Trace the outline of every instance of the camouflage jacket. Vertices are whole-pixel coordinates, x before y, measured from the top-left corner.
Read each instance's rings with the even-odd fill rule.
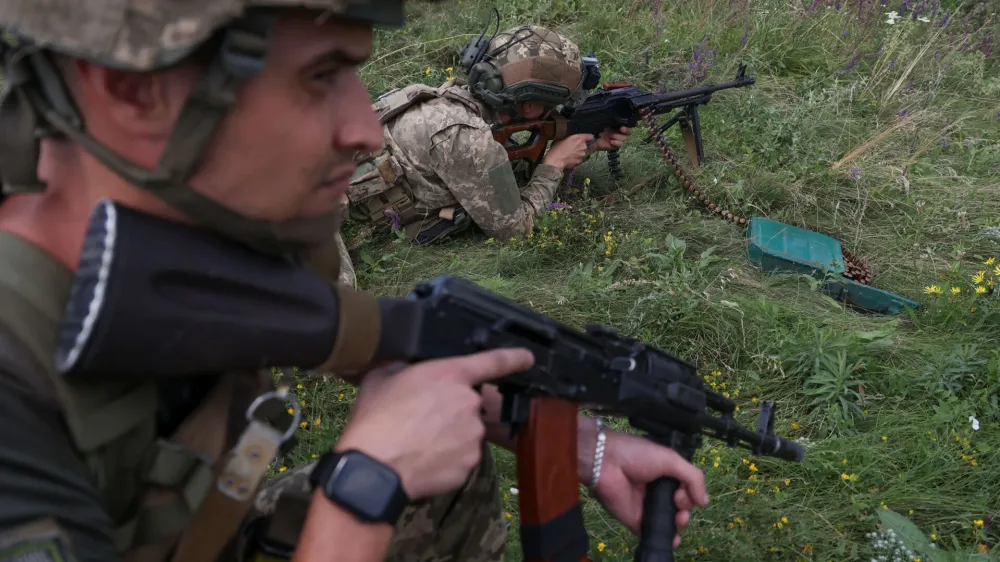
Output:
[[[405,174],[405,180],[414,200],[414,206],[421,216],[436,219],[440,213],[445,218],[452,216],[455,208],[463,209],[487,236],[503,239],[524,235],[532,229],[535,216],[543,211],[553,200],[558,186],[564,175],[562,170],[551,165],[539,164],[530,179],[523,176],[518,181],[503,145],[493,138],[486,107],[472,97],[465,86],[446,83],[440,90],[452,95],[438,97],[416,104],[388,121],[383,129],[388,150],[399,162]]]

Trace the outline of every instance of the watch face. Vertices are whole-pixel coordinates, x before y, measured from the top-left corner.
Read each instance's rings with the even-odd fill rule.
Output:
[[[391,505],[399,485],[398,479],[393,473],[377,463],[371,462],[364,456],[346,453],[339,461],[329,481],[328,490],[339,498],[359,511],[358,515],[369,520],[380,520]]]

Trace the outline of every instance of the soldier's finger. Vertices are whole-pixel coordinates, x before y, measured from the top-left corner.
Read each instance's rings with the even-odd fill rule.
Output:
[[[530,351],[524,348],[503,348],[475,353],[463,357],[447,360],[456,362],[456,368],[452,372],[454,377],[472,385],[485,382],[511,374],[524,371],[531,367],[534,362],[534,356]]]
[[[690,510],[695,506],[692,501],[685,488],[678,488],[674,495],[674,501],[677,511]]]

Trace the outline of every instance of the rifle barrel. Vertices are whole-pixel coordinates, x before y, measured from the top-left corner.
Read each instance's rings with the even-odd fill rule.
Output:
[[[685,90],[666,92],[654,95],[651,105],[677,101],[685,98],[705,96],[721,90],[748,86],[755,83],[755,78],[749,77],[730,81],[719,84],[709,84]]]

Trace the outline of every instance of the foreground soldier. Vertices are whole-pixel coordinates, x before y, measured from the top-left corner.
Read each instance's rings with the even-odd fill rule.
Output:
[[[503,145],[492,138],[491,125],[542,117],[559,105],[581,100],[590,68],[585,65],[575,42],[539,26],[520,26],[496,35],[481,61],[470,60],[468,84],[447,83],[436,89],[418,83],[381,97],[374,105],[384,126],[385,149],[359,166],[348,195],[354,207],[352,216],[403,229],[411,240],[424,244],[461,232],[474,223],[488,236],[504,240],[524,235],[533,228],[534,218],[552,202],[565,171],[578,165],[593,152],[622,148],[631,129],[607,130],[594,142],[592,135],[573,135],[554,143],[528,179],[526,169],[517,177]]]
[[[184,560],[228,559],[252,545],[236,539],[233,513],[211,512],[212,469],[243,431],[248,403],[272,386],[269,374],[234,373],[168,380],[62,380],[51,366],[57,324],[64,308],[90,210],[105,196],[160,216],[212,227],[260,252],[324,264],[338,225],[332,217],[353,171],[353,154],[379,150],[380,130],[355,69],[372,51],[372,24],[400,24],[402,4],[388,0],[344,7],[343,2],[302,2],[310,11],[289,0],[164,2],[124,8],[111,1],[81,0],[57,12],[32,2],[0,4],[0,25],[18,37],[4,75],[13,84],[0,113],[0,169],[6,186],[30,192],[9,197],[0,207],[0,406],[0,560],[170,560],[173,549],[186,547]],[[505,523],[491,518],[499,506],[496,478],[482,435],[505,445],[494,423],[500,404],[495,389],[486,386],[481,399],[472,386],[529,367],[531,354],[505,350],[416,365],[394,373],[367,373],[347,427],[334,448],[363,452],[349,461],[357,467],[387,466],[400,482],[389,494],[404,493],[413,501],[404,511],[366,524],[349,515],[349,506],[326,498],[322,490],[303,489],[311,501],[296,559],[380,560],[501,560]],[[707,503],[701,472],[668,450],[631,436],[609,432],[602,466],[592,466],[597,429],[592,421],[580,424],[581,480],[590,483],[601,469],[595,492],[613,514],[636,531],[645,483],[668,474],[685,484],[676,494],[678,529],[685,527],[693,505]],[[281,510],[280,493],[264,494],[256,507],[292,525],[298,512]],[[38,131],[47,134],[36,154]],[[336,279],[337,264],[325,273]]]

